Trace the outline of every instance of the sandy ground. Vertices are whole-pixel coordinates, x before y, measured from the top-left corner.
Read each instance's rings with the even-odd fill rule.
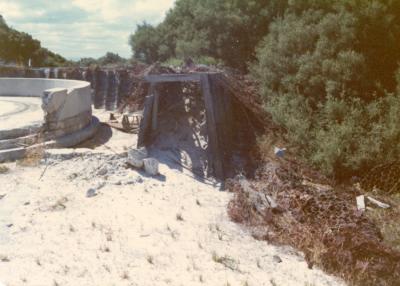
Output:
[[[0,96],[0,130],[10,129],[11,128],[18,128],[28,126],[35,124],[39,124],[43,122],[43,112],[41,108],[41,98],[29,97],[12,97]]]
[[[160,177],[148,177],[142,172],[126,166],[123,151],[137,140],[132,136],[103,127],[100,134],[108,140],[94,139],[86,145],[93,149],[53,150],[48,152],[48,158],[42,160],[38,166],[24,166],[19,163],[6,164],[10,169],[9,173],[0,175],[0,285],[64,285],[258,285],[344,285],[343,283],[317,269],[309,269],[302,256],[290,248],[274,246],[252,238],[244,228],[230,221],[227,215],[226,208],[232,194],[219,191],[218,184],[196,180],[191,173],[163,160],[160,166]],[[87,198],[87,191],[93,187],[98,195]]]

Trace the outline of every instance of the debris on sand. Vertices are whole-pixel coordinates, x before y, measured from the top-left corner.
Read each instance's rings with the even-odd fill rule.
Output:
[[[275,146],[274,151],[275,156],[280,157],[280,158],[284,157],[286,150],[286,148],[282,148],[276,147]]]
[[[106,175],[108,171],[107,167],[103,166],[105,167],[100,168],[98,172],[97,173],[98,176],[102,176]]]
[[[112,113],[110,113],[110,119],[106,122],[104,123],[106,124],[113,128],[120,130],[127,133],[137,134],[139,129],[140,123],[140,121],[142,117],[142,113],[141,111],[137,111],[135,112],[129,113],[125,113],[121,115],[116,115]]]
[[[144,147],[140,147],[142,148],[133,148],[128,151],[128,154],[127,163],[132,166],[139,169],[143,168],[146,173],[151,176],[155,176],[159,174],[159,166],[158,168],[159,163],[157,159],[153,158],[148,158],[148,152],[146,148]]]
[[[97,196],[97,192],[96,189],[92,188],[88,189],[86,193],[86,197],[89,198],[96,196]]]
[[[138,149],[134,148],[130,149],[128,152],[128,156],[127,163],[136,168],[141,168],[144,166],[144,162],[143,160],[148,157],[148,153],[146,148],[143,147]]]
[[[9,172],[9,168],[6,166],[0,165],[0,174],[5,174]]]
[[[273,261],[276,263],[281,263],[282,261],[282,260],[278,255],[274,255],[273,257]]]
[[[365,203],[365,196],[363,195],[361,195],[356,197],[357,209],[360,211],[365,211],[366,208]]]
[[[202,274],[205,285],[220,285],[228,273],[230,281],[238,281],[238,286],[245,278],[250,285],[268,284],[270,279],[275,279],[279,285],[304,285],[310,281],[320,286],[344,285],[341,281],[318,270],[309,270],[304,260],[295,255],[286,253],[282,248],[256,240],[228,217],[225,207],[232,195],[226,192],[219,192],[219,187],[196,179],[187,171],[174,169],[165,164],[166,157],[158,156],[160,172],[169,179],[164,181],[159,177],[153,178],[126,166],[126,155],[120,156],[106,150],[101,154],[97,151],[53,150],[47,159],[51,167],[46,174],[46,180],[37,181],[41,168],[18,168],[8,176],[0,176],[1,186],[8,190],[6,200],[0,201],[2,225],[14,223],[10,228],[0,227],[2,242],[7,239],[7,243],[0,243],[0,254],[10,255],[11,261],[0,265],[1,280],[8,285],[21,285],[21,277],[29,277],[29,285],[53,285],[56,279],[59,284],[78,285],[111,285],[119,282],[121,273],[127,271],[130,281],[140,285],[158,285],[162,284],[181,285],[192,285],[195,278]],[[96,190],[98,182],[106,182],[106,191],[89,191],[99,195],[89,198],[85,196],[89,188]],[[274,267],[273,255],[282,256],[284,267]],[[103,167],[108,167],[107,179],[96,174]],[[210,231],[210,224],[215,225],[215,233]],[[28,200],[32,203],[28,206],[21,207]],[[75,180],[68,179],[74,173]],[[170,275],[178,272],[185,275]],[[108,145],[114,147],[112,140]],[[112,184],[119,181],[119,185]]]
[[[229,181],[226,185],[230,191],[234,192],[234,197],[229,206],[229,215],[236,222],[248,225],[253,231],[255,237],[281,244],[288,244],[303,251],[310,267],[315,264],[330,273],[337,273],[351,283],[359,285],[397,285],[400,278],[400,252],[384,243],[378,226],[364,212],[360,212],[354,202],[354,195],[361,195],[356,189],[346,190],[333,188],[329,191],[321,191],[314,186],[302,184],[306,177],[309,182],[311,176],[304,176],[304,171],[289,162],[276,163],[271,161],[259,169],[254,180],[249,181],[247,185],[251,187],[251,197],[241,178]],[[271,196],[279,206],[279,212],[271,212],[265,200],[259,199],[267,195]],[[357,200],[359,209],[365,209],[364,196],[359,196]],[[317,177],[314,181],[321,182]]]
[[[154,158],[147,158],[143,160],[144,165],[144,169],[147,174],[151,176],[155,176],[159,174],[159,165],[158,161]]]

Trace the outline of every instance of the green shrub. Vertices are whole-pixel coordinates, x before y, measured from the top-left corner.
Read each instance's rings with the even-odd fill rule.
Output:
[[[342,178],[362,172],[366,168],[379,164],[400,159],[400,94],[390,94],[368,103],[360,99],[354,98],[340,98],[328,97],[324,103],[315,108],[311,108],[307,98],[301,95],[285,94],[271,98],[266,107],[271,114],[274,121],[278,123],[286,129],[286,137],[296,151],[308,162],[317,167],[329,175],[333,175]]]
[[[222,62],[218,60],[213,57],[207,56],[199,56],[201,57],[196,57],[194,61],[195,61],[196,64],[201,64],[211,66],[217,66],[222,64]]]
[[[286,129],[286,138],[304,159],[328,174],[343,177],[358,173],[376,164],[400,159],[400,88],[396,88],[395,79],[400,80],[400,73],[395,74],[400,57],[400,44],[393,41],[400,32],[400,11],[394,2],[379,0],[367,2],[353,1],[339,1],[334,5],[310,0],[298,5],[294,4],[288,8],[286,14],[272,23],[268,34],[257,48],[257,62],[251,66],[252,73],[259,81],[266,108],[276,122]]]
[[[201,64],[209,66],[217,66],[221,64],[221,62],[212,57],[204,56],[200,57],[197,57],[193,58],[195,64]],[[175,58],[169,58],[167,61],[163,62],[164,65],[177,67],[183,65],[183,59]]]
[[[182,66],[183,62],[183,60],[176,58],[169,58],[167,61],[163,62],[163,65],[177,67]]]

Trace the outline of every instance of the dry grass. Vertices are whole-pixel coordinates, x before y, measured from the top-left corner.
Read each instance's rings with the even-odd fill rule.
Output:
[[[217,263],[224,265],[225,267],[234,271],[238,271],[239,270],[238,265],[239,263],[232,258],[228,256],[222,256],[218,255],[215,251],[212,254],[212,260]]]
[[[35,167],[39,165],[41,160],[44,158],[45,154],[45,148],[42,146],[38,147],[32,148],[27,149],[26,153],[24,158],[17,161],[17,165],[24,167]]]
[[[52,211],[61,211],[65,209],[66,207],[66,205],[64,205],[68,202],[68,198],[67,197],[63,197],[59,199],[56,202],[50,206],[49,210]]]
[[[381,208],[368,209],[366,213],[368,217],[372,219],[379,226],[385,243],[396,249],[400,252],[400,194],[392,194],[394,195],[381,196],[383,200],[391,205],[391,209],[379,209]]]
[[[364,214],[357,211],[355,204],[357,190],[346,188],[334,188],[328,191],[321,191],[315,188],[303,184],[304,177],[314,178],[313,182],[322,183],[318,177],[311,177],[312,171],[306,170],[283,160],[278,163],[269,162],[257,172],[256,179],[250,182],[250,188],[255,192],[259,192],[273,197],[278,205],[278,209],[261,212],[256,209],[255,203],[242,187],[240,179],[235,182],[229,181],[227,185],[235,194],[234,198],[229,205],[229,216],[236,222],[255,227],[253,234],[255,238],[271,241],[280,244],[288,244],[304,252],[306,260],[310,268],[317,265],[329,273],[335,274],[347,280],[350,285],[378,285],[387,286],[396,285],[400,278],[399,224],[398,226],[400,198],[396,197],[389,201],[395,208],[387,210],[368,210]],[[382,233],[385,240],[380,239]]]
[[[7,166],[1,165],[0,166],[0,174],[7,174],[10,170]]]
[[[45,143],[44,145],[45,139],[43,134],[43,130],[38,133],[38,134],[34,143],[34,144],[35,145],[30,147],[25,150],[25,155],[23,159],[17,161],[18,166],[29,167],[34,167],[39,165],[41,160],[44,158],[45,154]]]

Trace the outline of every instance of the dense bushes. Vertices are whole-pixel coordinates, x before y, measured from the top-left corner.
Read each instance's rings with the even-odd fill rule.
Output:
[[[400,93],[394,95],[396,79],[395,72],[400,56],[400,46],[398,40],[394,41],[399,32],[400,15],[392,1],[372,1],[368,2],[350,1],[338,1],[331,9],[289,9],[284,17],[276,20],[270,27],[269,32],[257,49],[258,62],[254,65],[252,71],[261,84],[267,110],[271,113],[274,120],[285,128],[287,137],[301,155],[308,161],[331,175],[348,176],[373,165],[391,160],[400,159]]]
[[[354,174],[374,165],[400,159],[400,95],[388,95],[365,104],[361,99],[352,99],[328,97],[323,103],[313,108],[306,97],[296,94],[283,94],[279,96],[273,96],[266,107],[276,122],[285,127],[288,140],[302,157],[328,174],[344,177]]]

